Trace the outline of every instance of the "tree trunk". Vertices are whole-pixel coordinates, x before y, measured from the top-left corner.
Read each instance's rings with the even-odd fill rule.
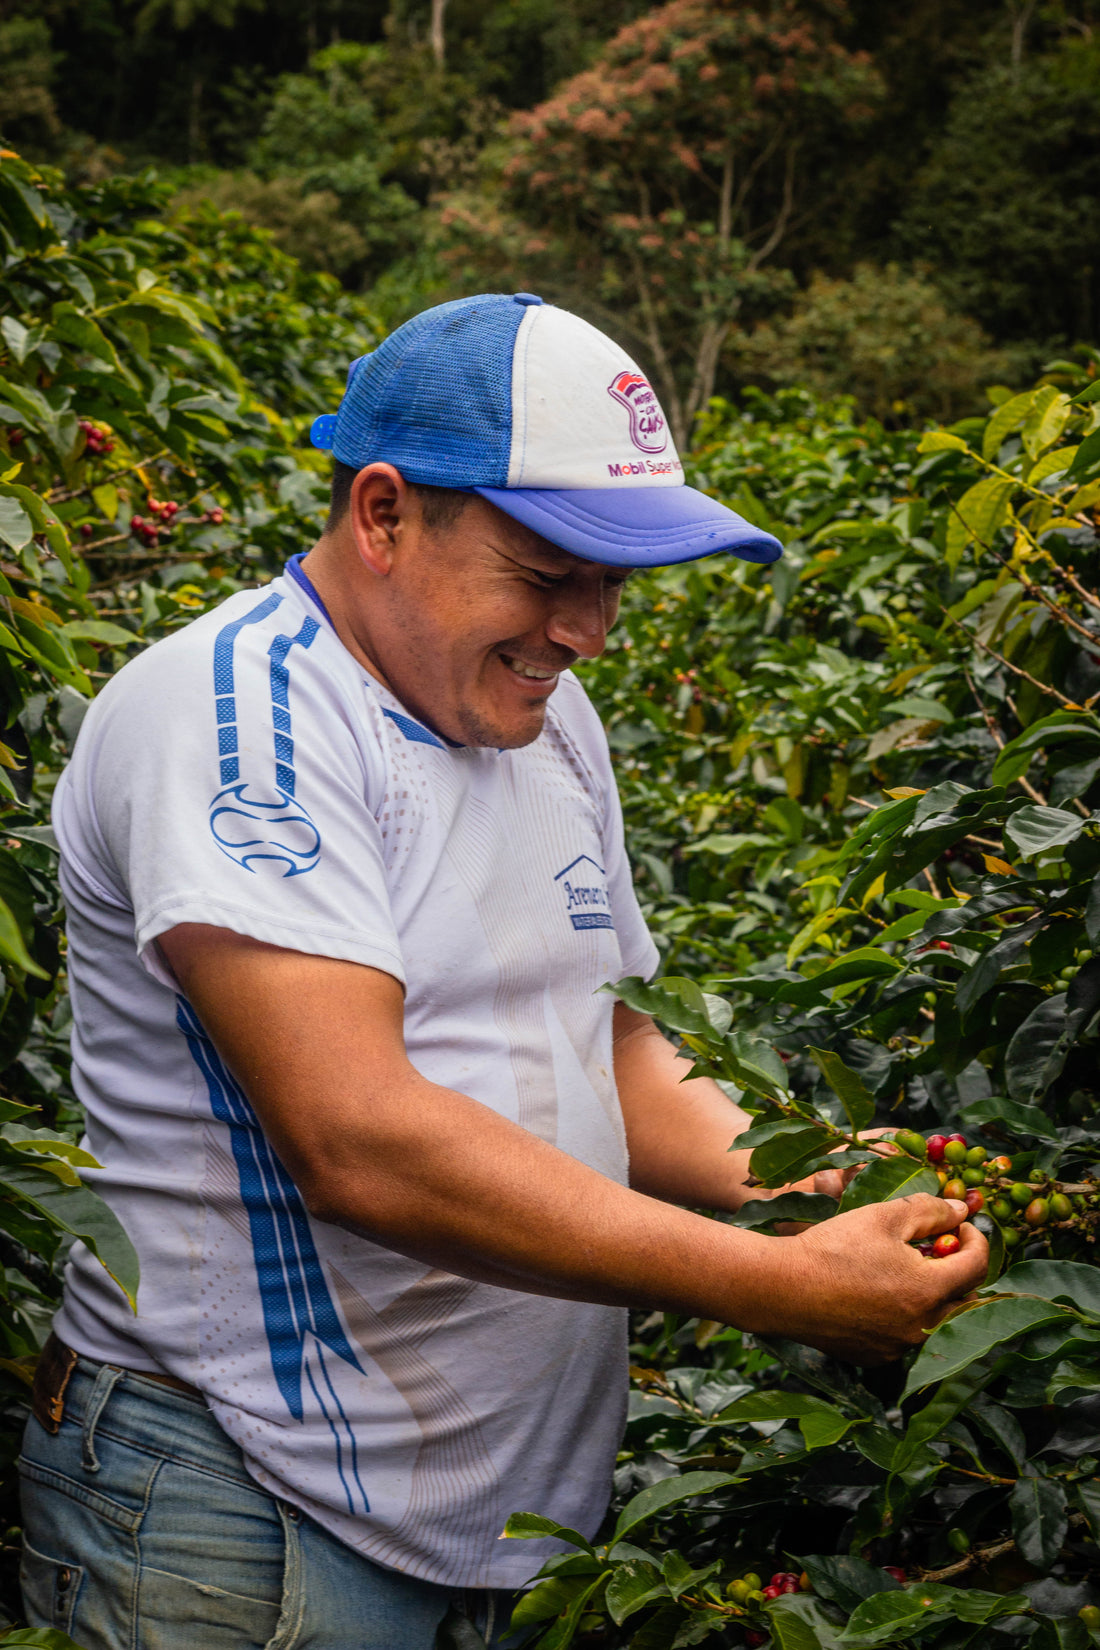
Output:
[[[431,0],[430,41],[433,58],[438,69],[442,71],[445,65],[445,39],[444,22],[447,0]]]

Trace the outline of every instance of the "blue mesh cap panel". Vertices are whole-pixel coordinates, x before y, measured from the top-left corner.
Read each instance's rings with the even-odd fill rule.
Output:
[[[483,294],[437,306],[405,323],[357,366],[337,416],[332,452],[338,460],[357,469],[377,460],[392,463],[410,482],[446,487],[507,485],[512,431],[512,365],[516,332],[527,310],[510,295]]]

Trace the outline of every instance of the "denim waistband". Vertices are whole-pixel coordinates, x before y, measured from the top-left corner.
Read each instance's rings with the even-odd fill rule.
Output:
[[[102,1401],[104,1375],[117,1376],[95,1421],[95,1432],[160,1457],[166,1456],[258,1488],[244,1466],[240,1450],[220,1428],[203,1399],[147,1379],[135,1371],[120,1370],[79,1355],[64,1393],[64,1420],[83,1428],[87,1414]]]

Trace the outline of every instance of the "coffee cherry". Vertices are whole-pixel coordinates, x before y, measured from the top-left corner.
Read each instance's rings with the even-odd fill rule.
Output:
[[[798,1578],[797,1574],[793,1572],[776,1572],[770,1579],[770,1585],[782,1587],[789,1582],[797,1584]]]
[[[752,1572],[746,1572],[743,1578],[744,1582],[751,1592],[759,1592],[762,1586],[762,1580],[759,1574]]]
[[[917,1243],[916,1247],[919,1253],[927,1258],[932,1256],[934,1245],[931,1239]]]
[[[944,1151],[946,1143],[946,1137],[941,1134],[935,1134],[927,1140],[927,1154],[930,1161],[934,1163],[942,1162],[944,1156]]]
[[[971,1216],[978,1214],[983,1210],[985,1202],[984,1192],[976,1188],[970,1188],[965,1194],[965,1201]]]
[[[224,512],[219,508],[214,508],[209,513],[209,520],[216,525],[220,525],[224,519]]]
[[[140,531],[146,523],[143,516],[135,513],[131,518],[131,528]]]
[[[1009,1189],[1009,1195],[1013,1203],[1020,1207],[1025,1207],[1032,1199],[1034,1195],[1033,1188],[1025,1183],[1016,1181]]]
[[[1042,1198],[1035,1198],[1027,1206],[1024,1212],[1025,1221],[1033,1228],[1041,1227],[1047,1223],[1050,1212],[1049,1200]]]
[[[1029,1173],[1028,1178],[1029,1182],[1033,1185],[1041,1185],[1045,1183],[1047,1179],[1046,1173],[1042,1169],[1035,1168]]]
[[[976,1187],[985,1184],[985,1174],[982,1168],[968,1167],[963,1169],[960,1176],[964,1184],[969,1187]]]
[[[768,1635],[765,1633],[755,1629],[747,1629],[745,1635],[745,1642],[747,1646],[751,1647],[755,1650],[766,1643]]]
[[[813,1586],[811,1578],[808,1572],[804,1571],[800,1573],[798,1580],[798,1590],[802,1592],[809,1593],[813,1592]]]
[[[988,1155],[987,1149],[979,1144],[968,1149],[966,1156],[966,1161],[969,1166],[974,1167],[978,1167],[986,1162]]]
[[[744,1579],[737,1579],[726,1586],[726,1595],[738,1603],[745,1603],[751,1590]]]
[[[1001,1175],[1007,1176],[1012,1171],[1012,1160],[1009,1156],[999,1155],[991,1160],[990,1168],[996,1170]]]
[[[896,1581],[901,1585],[905,1585],[907,1581],[907,1575],[905,1570],[899,1566],[889,1565],[885,1565],[880,1567]]]
[[[1018,1247],[1022,1240],[1022,1235],[1019,1230],[1012,1228],[1002,1231],[1002,1238],[1006,1249],[1010,1251]]]
[[[898,1131],[894,1137],[895,1144],[903,1151],[923,1162],[926,1156],[926,1144],[923,1137],[914,1131],[904,1129]]]
[[[163,512],[170,517],[174,516],[178,513],[180,506],[176,501],[168,501],[163,506]]]
[[[92,537],[94,533],[94,526],[90,523],[83,523],[80,528],[80,533],[83,538],[88,539]]]
[[[1073,1211],[1073,1206],[1069,1198],[1063,1193],[1054,1193],[1049,1200],[1049,1205],[1051,1218],[1059,1221],[1071,1218]]]
[[[965,1183],[958,1177],[947,1181],[943,1189],[943,1196],[948,1199],[964,1200],[968,1189]]]
[[[1100,1608],[1095,1605],[1085,1605],[1079,1609],[1078,1616],[1085,1627],[1090,1631],[1100,1630]]]
[[[943,1156],[948,1163],[958,1165],[965,1163],[967,1155],[967,1150],[964,1142],[949,1138],[945,1144]]]
[[[943,1195],[944,1189],[950,1177],[946,1171],[937,1169],[936,1173],[940,1195]]]
[[[955,1132],[946,1137],[948,1141],[955,1141],[967,1146],[966,1138],[962,1133]]]
[[[961,1248],[960,1240],[954,1232],[948,1232],[937,1237],[933,1246],[933,1258],[945,1258],[957,1252]]]
[[[763,1589],[763,1597],[767,1600],[773,1600],[781,1595],[781,1590],[780,1586],[770,1585]]]
[[[947,1541],[950,1547],[956,1552],[962,1554],[969,1552],[971,1547],[971,1541],[966,1531],[957,1526],[947,1529]]]
[[[1016,1212],[1015,1208],[1009,1200],[1003,1197],[997,1197],[989,1207],[990,1212],[997,1221],[1003,1222],[1011,1219]]]

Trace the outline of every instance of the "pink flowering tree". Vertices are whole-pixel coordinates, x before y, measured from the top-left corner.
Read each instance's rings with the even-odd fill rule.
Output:
[[[562,85],[550,101],[513,117],[493,200],[454,197],[443,204],[453,268],[465,279],[488,266],[499,285],[504,271],[578,309],[634,347],[651,372],[679,442],[687,437],[693,417],[713,393],[721,352],[739,317],[788,281],[776,262],[829,156],[871,112],[880,86],[867,54],[848,52],[836,37],[845,19],[845,0],[671,0],[614,35],[591,66]]]

